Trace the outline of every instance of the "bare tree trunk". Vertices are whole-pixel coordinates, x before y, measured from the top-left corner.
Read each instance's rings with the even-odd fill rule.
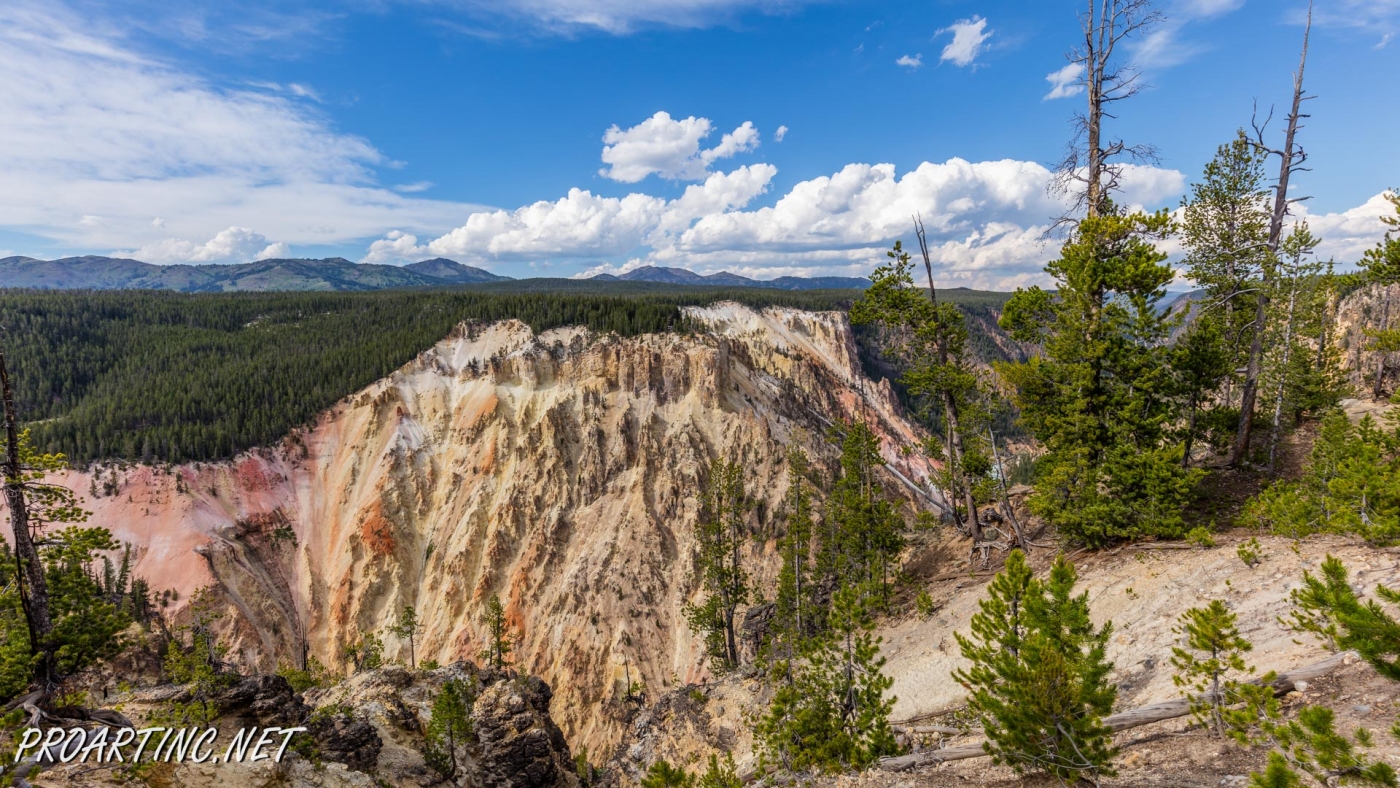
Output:
[[[1275,468],[1277,447],[1280,435],[1281,417],[1287,377],[1288,366],[1291,355],[1291,343],[1298,284],[1296,274],[1291,284],[1283,344],[1284,348],[1279,380],[1276,394],[1269,448],[1267,471],[1269,475],[1273,475]]]
[[[1375,375],[1373,383],[1373,400],[1380,400],[1384,390],[1384,379],[1387,366],[1388,354],[1385,350],[1378,350]],[[1388,330],[1390,307],[1390,286],[1384,283],[1381,287],[1381,295],[1383,307],[1380,328],[1382,332]]]
[[[1294,145],[1300,119],[1304,117],[1300,111],[1304,99],[1303,84],[1311,22],[1311,8],[1310,4],[1299,68],[1294,77],[1294,92],[1283,149],[1268,151],[1280,157],[1280,172],[1276,188],[1267,247],[1271,261],[1276,255],[1281,238],[1284,218],[1292,201],[1288,196],[1289,177],[1307,156]],[[1258,383],[1262,367],[1263,347],[1269,298],[1270,274],[1266,263],[1262,276],[1263,280],[1258,300],[1252,338],[1241,399],[1241,410],[1236,437],[1229,461],[1229,466],[1236,467],[1247,458],[1251,435]],[[1262,130],[1256,126],[1259,138],[1255,144],[1263,150]]]
[[[0,350],[0,391],[3,401],[6,447],[7,452],[4,467],[4,491],[13,533],[16,557],[22,571],[17,580],[29,630],[31,655],[44,654],[36,668],[37,679],[47,681],[51,674],[52,660],[47,643],[52,629],[49,594],[42,564],[31,536],[19,451],[19,438],[16,408],[3,352]]]
[[[1022,528],[1016,516],[1010,501],[1005,478],[1005,470],[1000,458],[994,433],[989,426],[988,434],[993,455],[997,468],[1001,494],[1007,517],[1012,526],[1017,545],[1024,553],[1029,553],[1029,547]]]
[[[1063,193],[1074,193],[1073,204],[1056,224],[1071,221],[1071,215],[1082,204],[1088,217],[1099,216],[1106,206],[1109,193],[1117,188],[1122,166],[1113,160],[1125,154],[1134,159],[1153,160],[1156,152],[1149,146],[1129,146],[1121,140],[1106,141],[1102,124],[1112,103],[1133,97],[1141,88],[1138,72],[1130,66],[1119,66],[1114,56],[1115,48],[1128,37],[1160,21],[1162,15],[1153,9],[1153,0],[1085,0],[1085,11],[1080,14],[1082,43],[1070,57],[1070,63],[1083,69],[1079,84],[1086,92],[1085,112],[1076,116],[1076,136],[1064,161],[1058,166],[1054,188]]]
[[[1182,462],[1182,468],[1189,468],[1195,430],[1197,423],[1198,409],[1197,394],[1193,392],[1190,399],[1189,413],[1187,430],[1184,443]]]
[[[1102,199],[1102,184],[1103,154],[1100,148],[1102,115],[1102,67],[1096,67],[1090,78],[1088,97],[1087,159],[1086,212],[1089,217],[1094,217],[1100,214],[1100,203]]]
[[[942,397],[947,425],[950,454],[949,461],[964,497],[967,509],[969,529],[974,547],[982,541],[982,531],[971,484],[961,484],[960,462],[965,452],[956,399],[945,387]],[[931,267],[931,261],[922,224],[916,220],[916,233],[920,246],[925,266],[931,301],[936,308],[938,303]],[[938,361],[942,366],[948,363],[947,340],[940,335],[937,347]]]

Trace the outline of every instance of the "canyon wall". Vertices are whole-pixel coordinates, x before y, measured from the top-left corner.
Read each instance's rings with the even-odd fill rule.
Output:
[[[300,662],[304,653],[343,669],[343,649],[364,633],[383,633],[404,606],[414,606],[423,624],[417,659],[473,659],[484,646],[483,607],[492,594],[499,594],[516,638],[516,664],[554,686],[552,712],[573,745],[604,753],[619,741],[629,712],[621,699],[628,681],[641,681],[649,698],[707,677],[700,643],[684,623],[683,605],[700,598],[692,576],[692,532],[709,463],[719,457],[743,462],[754,503],[749,561],[759,586],[771,594],[788,447],[803,446],[829,481],[838,455],[826,429],[840,419],[864,418],[881,434],[883,454],[900,476],[922,482],[929,469],[899,450],[919,439],[887,386],[864,378],[845,315],[721,305],[687,310],[702,331],[623,338],[567,328],[536,335],[519,322],[464,326],[396,373],[339,403],[308,429],[228,463],[162,467],[132,466],[69,474],[68,485],[87,494],[92,520],[138,548],[137,574],[179,593],[183,605],[199,587],[214,587],[234,659],[251,669]],[[385,635],[387,657],[408,661],[407,644]],[[914,495],[890,473],[890,491]]]

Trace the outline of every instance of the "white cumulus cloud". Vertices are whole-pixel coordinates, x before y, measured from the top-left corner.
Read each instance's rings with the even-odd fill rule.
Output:
[[[780,125],[774,133],[774,142],[782,142],[789,131],[788,127],[784,125]]]
[[[897,65],[908,68],[911,70],[916,70],[922,66],[922,54],[917,54],[912,56],[908,55],[904,55],[900,57],[895,61]]]
[[[546,259],[572,259],[625,255],[645,244],[663,246],[698,219],[744,206],[764,191],[778,170],[767,163],[736,168],[733,172],[711,174],[701,183],[689,185],[678,199],[668,200],[635,192],[620,198],[602,196],[576,188],[557,201],[541,201],[510,211],[484,211],[471,214],[462,226],[420,245],[418,237],[397,230],[372,243],[364,262],[397,262],[432,256],[444,256],[483,262]]]
[[[946,28],[940,29],[937,34],[951,33],[953,37],[943,50],[940,57],[940,62],[951,62],[960,67],[972,65],[983,50],[985,42],[993,34],[987,27],[987,19],[975,15],[968,19],[959,20]]]
[[[1360,205],[1343,211],[1315,214],[1308,212],[1306,202],[1293,205],[1294,221],[1306,220],[1312,233],[1322,240],[1316,253],[1321,258],[1334,258],[1338,263],[1346,266],[1357,261],[1365,251],[1374,247],[1383,237],[1388,228],[1381,220],[1382,216],[1395,217],[1395,208],[1385,197],[1385,192],[1379,192]]]
[[[605,197],[575,189],[558,201],[537,203],[511,211],[479,212],[454,231],[427,241],[401,233],[390,233],[372,245],[365,261],[386,262],[442,255],[484,263],[503,260],[591,260],[584,273],[618,273],[643,264],[683,266],[703,272],[726,270],[761,278],[783,275],[865,275],[894,240],[908,235],[914,214],[922,215],[940,263],[953,281],[970,286],[1010,285],[1035,280],[1052,252],[1043,240],[1047,224],[1065,207],[1045,190],[1051,173],[1039,163],[1009,160],[976,163],[954,158],[942,163],[925,163],[901,175],[892,164],[850,164],[833,174],[799,182],[770,206],[750,207],[767,189],[778,171],[769,164],[756,164],[710,175],[671,201],[636,193],[621,197]],[[1179,197],[1186,181],[1178,171],[1134,166],[1125,170],[1123,202],[1154,207]]]
[[[135,259],[156,264],[201,263],[239,263],[257,260],[286,257],[291,253],[288,245],[282,242],[272,243],[264,236],[245,227],[228,227],[203,243],[199,243],[177,238],[168,238],[153,242],[134,250],[112,252],[113,256]]]
[[[746,121],[732,132],[723,135],[718,145],[708,149],[701,149],[701,142],[713,132],[713,123],[707,118],[689,117],[675,120],[666,111],[658,111],[655,115],[630,128],[610,127],[603,136],[604,148],[600,158],[609,166],[599,171],[604,177],[626,183],[636,183],[653,174],[673,180],[697,180],[706,177],[713,162],[755,149],[760,141],[758,132],[751,122]]]

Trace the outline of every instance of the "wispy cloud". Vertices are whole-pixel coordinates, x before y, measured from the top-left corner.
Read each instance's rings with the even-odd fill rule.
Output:
[[[906,54],[900,57],[895,61],[897,65],[907,68],[911,70],[916,70],[923,65],[922,58],[922,53],[911,56]]]
[[[992,31],[987,29],[987,20],[979,15],[966,19],[960,20],[947,27],[937,31],[936,36],[951,33],[953,38],[945,47],[940,56],[940,62],[951,62],[960,67],[972,65],[983,50],[985,42],[991,37]]]
[[[504,0],[457,0],[453,5],[461,10],[488,18],[522,20],[551,31],[565,34],[591,29],[624,36],[647,27],[698,28],[722,24],[749,13],[779,13],[809,4],[817,0]]]
[[[20,1],[0,4],[0,105],[6,108],[6,122],[0,125],[0,226],[22,229],[75,249],[185,248],[181,239],[213,239],[230,228],[253,228],[269,244],[333,244],[380,234],[394,227],[447,228],[474,206],[407,197],[377,184],[377,170],[392,163],[368,140],[339,131],[288,87],[275,94],[263,89],[222,87],[131,47],[130,41],[57,4]]]
[[[1130,51],[1134,67],[1142,69],[1167,68],[1187,62],[1209,49],[1208,45],[1191,36],[1191,29],[1196,23],[1235,11],[1244,6],[1244,0],[1178,0],[1167,8],[1165,19],[1144,35],[1131,43]]]
[[[1045,78],[1052,86],[1050,91],[1044,96],[1042,100],[1052,100],[1077,95],[1083,92],[1085,88],[1081,81],[1084,73],[1084,64],[1071,63],[1058,70],[1050,73]]]

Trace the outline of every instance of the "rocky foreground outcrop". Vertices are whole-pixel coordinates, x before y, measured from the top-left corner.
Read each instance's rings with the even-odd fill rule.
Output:
[[[536,335],[519,321],[466,326],[389,377],[348,398],[282,444],[227,463],[103,468],[101,484],[74,472],[67,485],[100,495],[84,502],[96,523],[137,547],[136,574],[187,599],[199,586],[214,586],[221,597],[231,660],[263,673],[311,654],[327,665],[345,667],[344,648],[368,632],[384,636],[387,657],[408,661],[408,643],[385,633],[404,606],[414,606],[422,623],[416,657],[445,663],[475,658],[485,643],[484,605],[494,593],[503,601],[519,667],[555,687],[550,708],[571,744],[609,752],[629,725],[628,686],[639,681],[649,699],[706,677],[705,660],[680,611],[699,594],[691,572],[693,526],[712,459],[742,461],[753,506],[747,562],[760,586],[771,585],[777,564],[774,547],[790,447],[803,447],[828,481],[835,472],[837,450],[826,430],[841,419],[864,418],[883,436],[883,453],[901,477],[919,481],[929,469],[899,449],[918,439],[887,386],[865,378],[845,315],[723,305],[687,310],[695,331],[624,338],[567,328]],[[913,494],[891,474],[890,491]]]
[[[147,784],[216,788],[238,788],[281,784],[333,788],[368,786],[466,786],[470,788],[580,788],[570,747],[550,715],[551,687],[541,679],[503,670],[479,670],[473,663],[463,662],[428,671],[411,671],[395,666],[361,672],[332,686],[296,694],[282,677],[264,674],[243,678],[215,695],[220,734],[213,749],[217,755],[238,730],[255,726],[302,727],[280,762],[196,763],[146,763],[140,772]],[[461,767],[454,781],[429,768],[423,756],[424,735],[432,717],[432,703],[448,680],[463,682],[475,696],[470,712],[472,734],[458,752]],[[108,700],[119,705],[137,727],[168,724],[171,705],[188,701],[187,689],[166,684],[116,692]],[[126,784],[131,776],[115,768],[73,763],[46,770],[48,784],[99,786]]]

